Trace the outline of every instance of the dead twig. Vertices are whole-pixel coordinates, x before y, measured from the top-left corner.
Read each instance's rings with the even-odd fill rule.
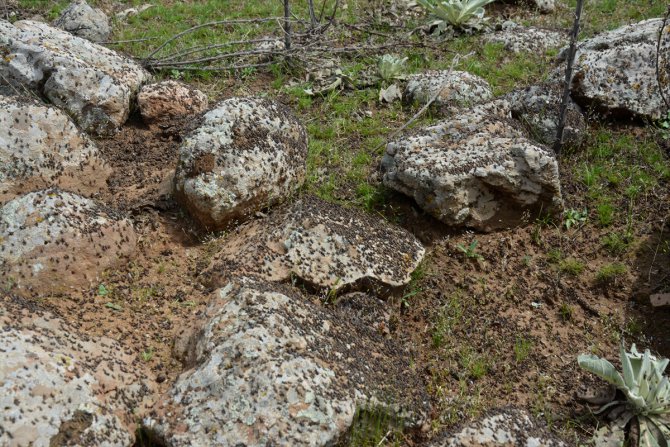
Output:
[[[225,25],[229,25],[253,23],[263,23],[281,20],[290,22],[294,19],[283,17],[269,17],[271,18],[248,19],[237,19],[225,20],[210,22],[194,26],[183,31],[175,35],[168,39],[155,49],[149,55],[145,57],[145,60],[149,60],[161,50],[171,43],[190,33],[203,28]]]

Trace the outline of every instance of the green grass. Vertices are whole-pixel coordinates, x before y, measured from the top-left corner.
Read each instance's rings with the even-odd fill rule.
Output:
[[[532,340],[522,337],[518,337],[515,341],[513,349],[515,355],[515,359],[517,363],[521,363],[528,358],[532,350],[533,344]]]
[[[596,279],[599,283],[607,285],[613,283],[627,272],[627,267],[620,263],[613,263],[602,266],[598,271],[596,275]]]
[[[602,245],[610,254],[615,255],[619,255],[625,252],[629,247],[630,243],[630,238],[623,234],[618,232],[614,232],[606,235],[602,238]]]
[[[366,406],[357,408],[351,428],[346,440],[338,444],[338,446],[363,447],[376,447],[380,445],[391,446],[400,445],[404,424],[403,420],[389,413],[389,410],[374,406]]]
[[[573,276],[579,276],[583,272],[585,268],[585,264],[582,262],[572,258],[567,258],[559,262],[559,270],[564,273]]]

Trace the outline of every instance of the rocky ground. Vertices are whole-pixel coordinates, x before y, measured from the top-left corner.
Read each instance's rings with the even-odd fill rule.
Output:
[[[650,304],[650,295],[669,291],[667,111],[662,95],[670,78],[668,35],[663,29],[661,13],[652,4],[614,13],[599,3],[587,12],[572,85],[563,152],[553,152],[570,7],[561,3],[489,4],[490,27],[467,36],[430,37],[422,11],[403,2],[347,6],[327,36],[342,46],[369,43],[379,36],[352,33],[353,25],[395,38],[413,30],[409,75],[371,82],[364,66],[377,58],[365,53],[289,68],[188,75],[176,70],[151,73],[114,46],[94,43],[146,35],[179,7],[159,1],[134,6],[103,1],[94,4],[48,2],[7,2],[0,25],[0,321],[0,445],[163,445],[588,445],[601,422],[576,395],[600,382],[577,366],[576,355],[590,351],[616,362],[620,343],[633,343],[670,357],[670,311]],[[406,130],[396,132],[433,98],[435,102]],[[131,54],[149,44],[142,42],[124,47]],[[468,56],[451,68],[453,52]]]

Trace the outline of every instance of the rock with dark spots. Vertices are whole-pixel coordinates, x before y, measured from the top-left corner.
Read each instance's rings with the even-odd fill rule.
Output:
[[[303,127],[287,108],[269,100],[257,98],[232,98],[223,101],[215,108],[204,115],[203,124],[187,137],[181,147],[174,183],[175,198],[205,227],[211,230],[221,229],[237,221],[242,221],[260,209],[280,202],[300,188],[305,180],[307,148],[307,135]]]
[[[89,338],[51,314],[31,305],[21,306],[16,299],[0,301],[0,350],[2,357],[0,364],[0,428],[0,445],[10,447],[26,446],[45,447],[51,446],[122,447],[133,445],[137,414],[148,407],[151,383],[144,380],[146,374],[134,355],[126,352],[116,341],[106,338]]]
[[[156,123],[181,117],[199,115],[208,108],[208,97],[202,92],[185,84],[173,80],[169,80],[153,84],[143,86],[138,96],[138,103],[141,115],[144,121],[149,124]]]
[[[67,114],[54,107],[47,106],[31,99],[17,96],[0,96],[0,205],[17,196],[34,190],[57,186],[62,189],[89,196],[97,193],[106,186],[106,181],[112,171],[101,157],[94,143],[76,127]]]
[[[109,19],[102,10],[89,6],[86,0],[74,0],[61,14],[54,22],[54,26],[64,30],[76,36],[95,42],[100,42],[107,41],[111,33],[111,29],[109,23]]]
[[[466,106],[486,101],[493,96],[488,82],[482,78],[464,71],[430,71],[409,76],[403,99],[407,101],[415,101],[422,104],[428,103],[433,96],[438,95],[433,104],[440,106]]]
[[[548,83],[528,87],[511,93],[505,97],[509,102],[512,116],[519,121],[533,140],[553,147],[556,137],[562,98],[561,85]],[[586,121],[580,107],[570,98],[566,111],[563,138],[563,144],[568,147],[576,147],[581,144],[586,133]]]
[[[447,434],[432,442],[429,447],[546,447],[567,447],[567,444],[548,431],[544,424],[539,423],[524,410],[507,408],[492,412],[488,415],[466,426],[460,431],[454,434]]]
[[[668,113],[658,85],[656,65],[658,40],[663,19],[650,19],[638,23],[626,26],[604,33],[580,43],[576,52],[574,72],[571,85],[572,98],[584,107],[591,107],[606,114],[610,114],[616,117],[634,117],[644,119],[656,120]],[[670,65],[661,62],[659,74],[665,90],[670,86]],[[667,61],[670,55],[670,45],[661,45],[660,61]],[[565,59],[567,52],[565,48],[559,58]],[[664,36],[670,33],[670,27],[663,32]]]
[[[162,444],[168,447],[221,445],[269,446],[332,446],[341,440],[351,425],[357,406],[377,405],[386,412],[403,418],[409,428],[425,423],[428,401],[415,371],[410,367],[409,352],[368,325],[362,324],[344,308],[316,304],[289,287],[240,278],[215,291],[204,322],[193,337],[186,358],[188,368],[143,423]]]
[[[411,275],[423,258],[425,251],[419,241],[411,234],[382,220],[355,210],[334,205],[315,198],[306,197],[284,210],[279,210],[268,218],[252,222],[225,238],[223,248],[215,257],[203,276],[210,285],[219,286],[227,281],[227,276],[231,273],[256,276],[269,281],[285,282],[295,278],[312,287],[334,291],[360,289],[384,295],[408,283]]]
[[[506,50],[516,53],[526,52],[543,55],[549,50],[562,47],[567,43],[568,37],[565,32],[531,27],[524,27],[513,22],[509,21],[503,23],[500,30],[486,36],[487,42],[503,44]]]
[[[9,201],[0,210],[0,281],[7,287],[14,287],[17,292],[28,294],[59,294],[74,289],[86,289],[98,284],[103,271],[120,265],[135,251],[136,235],[131,222],[116,216],[89,199],[55,189],[48,189],[27,194]]]
[[[13,24],[0,19],[0,77],[19,88],[25,87],[37,90],[53,103],[66,111],[87,132],[103,135],[111,133],[126,121],[140,86],[150,78],[149,74],[133,61],[109,49],[40,22],[28,21],[18,21]]]
[[[382,161],[383,181],[386,186],[414,198],[424,210],[448,225],[465,226],[487,231],[520,223],[527,212],[556,212],[562,207],[561,192],[557,160],[550,149],[534,144],[515,128],[507,111],[510,105],[501,99],[463,112],[457,116],[389,143]]]

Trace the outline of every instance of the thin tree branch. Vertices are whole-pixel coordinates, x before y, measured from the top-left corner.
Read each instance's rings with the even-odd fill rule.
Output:
[[[562,142],[565,124],[565,116],[569,100],[570,90],[572,78],[573,68],[580,25],[581,16],[583,5],[583,0],[577,0],[575,12],[575,18],[571,35],[571,41],[567,59],[567,65],[565,75],[565,82],[562,100],[559,115],[559,119],[557,129],[556,140],[554,144],[554,150],[557,156],[560,154],[562,146]]]
[[[657,43],[656,60],[656,76],[657,82],[659,89],[660,94],[666,106],[666,113],[670,111],[670,103],[664,92],[661,78],[660,63],[660,56],[661,44],[664,32],[667,25],[667,22],[670,16],[670,5],[669,5],[660,30]],[[670,79],[668,79],[668,75],[666,73],[666,83],[670,83]]]

